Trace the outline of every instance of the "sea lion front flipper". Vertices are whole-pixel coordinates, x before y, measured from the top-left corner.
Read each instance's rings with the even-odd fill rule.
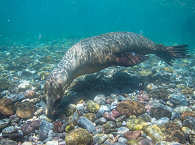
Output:
[[[134,53],[127,52],[125,53],[117,54],[115,58],[115,65],[128,67],[129,66],[133,66],[138,64],[142,62],[148,58],[148,56],[138,54]]]

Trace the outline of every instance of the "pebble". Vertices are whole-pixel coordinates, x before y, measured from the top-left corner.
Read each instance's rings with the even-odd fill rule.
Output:
[[[10,127],[7,127],[2,130],[2,134],[9,134],[13,133],[17,131],[16,127],[12,126],[8,126]]]
[[[32,103],[28,102],[20,102],[22,103],[17,103],[16,106],[16,115],[21,118],[24,119],[32,118],[34,113],[34,109]]]
[[[161,105],[157,107],[152,107],[150,111],[150,113],[151,117],[155,117],[157,119],[163,118],[164,117],[171,118],[172,114],[172,110],[171,112],[166,106]]]
[[[174,105],[187,106],[188,104],[188,102],[185,96],[181,94],[177,93],[173,94],[170,95],[170,100]]]
[[[98,125],[101,125],[105,123],[106,123],[107,119],[106,121],[106,118],[102,117],[98,119],[94,122]]]
[[[17,128],[15,127],[17,126],[11,126],[4,128],[2,131],[2,136],[5,138],[15,139],[13,140],[17,139],[18,139],[18,140],[23,137],[23,132]]]
[[[40,120],[34,120],[32,121],[24,122],[24,125],[23,123],[21,128],[24,134],[25,135],[29,134],[35,130],[35,129],[39,129],[40,125]]]
[[[97,134],[93,136],[93,142],[94,144],[98,144],[98,145],[103,143],[107,140],[108,136],[109,135],[103,134]]]
[[[112,113],[108,112],[105,112],[103,116],[108,120],[113,120],[114,122],[115,118]]]
[[[119,134],[123,134],[129,131],[130,130],[126,127],[121,127],[117,129],[117,133]]]
[[[1,120],[0,121],[0,129],[2,129],[6,127],[7,127],[10,122],[10,120],[8,119],[3,119]]]
[[[4,139],[0,139],[0,145],[18,145],[18,143],[17,142],[6,138],[7,139],[2,138]]]
[[[154,145],[152,141],[150,139],[146,138],[143,138],[139,140],[138,145]]]
[[[78,129],[75,129],[68,134],[67,134],[65,138],[66,144],[67,145],[91,145],[93,142],[93,138],[91,134],[85,129],[80,128],[76,128]]]
[[[109,133],[117,130],[116,127],[116,123],[113,121],[107,121],[103,126],[105,133]]]
[[[92,113],[96,113],[99,109],[100,108],[99,104],[96,103],[90,100],[90,101],[87,102],[87,110]]]
[[[188,111],[192,111],[192,109],[191,109],[187,106],[179,106],[175,108],[174,111],[178,113],[182,113]]]
[[[26,90],[24,94],[25,97],[30,98],[34,97],[35,93],[35,91],[31,89],[27,90]]]
[[[105,95],[101,94],[96,96],[95,95],[94,102],[96,102],[97,104],[104,105],[106,103],[106,99]]]
[[[122,126],[126,126],[127,125],[126,121],[122,121]]]
[[[48,137],[49,131],[53,129],[53,124],[45,120],[41,120],[40,125],[40,131],[39,136],[41,140],[44,140]]]
[[[65,131],[65,126],[63,122],[59,120],[58,120],[54,122],[53,123],[53,131],[57,133],[63,133],[64,129]]]
[[[195,110],[195,104],[193,105],[191,106],[193,107],[191,107],[194,112]],[[194,90],[194,92],[195,92],[195,91]],[[194,94],[194,96],[195,96],[195,95]],[[194,98],[195,100],[195,97]]]
[[[187,127],[193,130],[195,130],[195,117],[188,116],[188,118],[187,116],[183,122],[183,126]]]
[[[180,118],[180,113],[173,111],[172,113],[171,120],[178,119]]]
[[[189,135],[189,139],[191,144],[194,145],[195,143],[195,133],[193,133]]]
[[[139,130],[137,131],[128,131],[124,133],[124,137],[125,137],[129,140],[136,139],[141,136],[141,131]]]
[[[85,109],[84,104],[78,104],[77,103],[76,108],[80,113],[84,113]]]
[[[137,130],[141,130],[149,124],[140,118],[132,118],[127,121],[127,126],[129,129],[133,131]]]
[[[96,116],[97,118],[102,117],[105,112],[110,112],[110,110],[111,110],[109,105],[101,105],[97,113],[96,112]]]
[[[84,116],[90,120],[90,121],[94,122],[96,119],[96,115],[93,113],[87,113],[82,116]]]
[[[121,95],[118,96],[118,101],[124,101],[128,99]]]
[[[165,138],[164,137],[163,133],[162,133],[160,128],[156,125],[150,125],[152,126],[148,126],[144,128],[144,132],[156,142],[161,141]]]
[[[155,120],[151,122],[155,124],[156,124],[160,126],[161,126],[169,122],[169,118],[167,117],[163,117],[163,118],[158,119],[160,120]]]
[[[127,100],[125,101],[120,102],[117,104],[117,108],[116,110],[122,115],[131,116],[129,115],[134,115],[138,116],[145,113],[145,108],[143,104],[139,102]]]
[[[149,83],[149,85],[148,83],[146,87],[148,90],[152,90],[157,89],[157,85],[156,87],[153,83]]]
[[[111,145],[125,145],[125,144],[120,142],[116,142]]]
[[[143,119],[143,120],[147,122],[151,122],[151,118],[152,119],[150,115],[148,114],[150,113],[145,113],[139,116],[139,117]]]
[[[21,93],[17,94],[11,94],[5,98],[11,99],[14,103],[15,102],[20,101],[24,99],[25,98],[24,93]]]
[[[79,115],[77,111],[75,111],[72,116],[72,121],[75,122],[79,119]]]
[[[117,110],[113,109],[112,112],[112,116],[115,118],[119,117],[121,115]]]
[[[112,102],[111,105],[111,110],[115,109],[117,107],[118,101],[119,100],[114,99],[116,100]]]
[[[158,145],[182,145],[180,143],[176,142],[170,142],[162,141],[158,143],[160,144]]]
[[[102,133],[104,128],[103,127],[102,125],[97,125],[96,128],[96,132],[98,133]]]
[[[13,116],[12,114],[9,118],[10,122],[10,124],[14,126],[15,125],[20,121],[20,118],[16,116],[18,115],[15,114]]]
[[[52,140],[54,141],[46,141],[48,142],[44,145],[59,145],[57,140]]]
[[[85,129],[86,129],[91,133],[95,133],[96,131],[95,125],[92,123],[94,122],[92,122],[88,119],[85,117],[81,116],[78,120],[77,122],[79,126]]]
[[[20,84],[19,83],[18,88],[22,91],[23,91],[30,88],[31,86],[30,81],[24,80],[22,80]]]
[[[22,145],[33,145],[33,143],[31,142],[26,142],[22,143]]]
[[[118,140],[118,142],[125,144],[129,141],[127,139],[123,137],[119,137]]]
[[[106,145],[113,145],[112,140],[111,139],[107,139],[104,143]]]
[[[1,100],[0,98],[0,113],[2,113],[4,115],[9,116],[14,114],[15,113],[15,109],[14,102],[10,99],[6,98],[2,98]]]

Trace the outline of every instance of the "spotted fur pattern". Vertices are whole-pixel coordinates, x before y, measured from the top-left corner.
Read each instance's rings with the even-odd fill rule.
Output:
[[[64,92],[73,80],[80,75],[96,72],[104,68],[114,65],[119,65],[128,66],[137,65],[133,63],[134,58],[134,54],[140,54],[144,56],[145,54],[155,52],[155,43],[148,39],[140,35],[134,33],[128,32],[113,32],[93,37],[82,40],[71,47],[65,54],[63,58],[58,65],[52,72],[49,78],[46,82],[45,89],[47,105],[47,115],[55,114],[55,109],[57,105],[57,101],[63,97]],[[133,57],[128,59],[132,60],[132,62],[124,64],[127,57]],[[126,53],[133,54],[131,55],[123,56],[121,55]]]

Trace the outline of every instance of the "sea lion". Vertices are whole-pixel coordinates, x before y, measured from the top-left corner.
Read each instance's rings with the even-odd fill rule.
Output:
[[[47,116],[52,117],[56,112],[57,107],[59,104],[63,96],[65,91],[69,86],[73,80],[77,77],[81,75],[90,73],[97,72],[107,67],[112,66],[124,66],[126,67],[133,66],[142,62],[147,59],[147,54],[155,54],[161,58],[167,63],[171,65],[172,61],[176,58],[183,58],[187,56],[187,45],[171,46],[167,47],[161,44],[157,44],[141,35],[130,32],[112,32],[84,39],[72,46],[65,54],[63,58],[57,66],[51,73],[48,79],[45,84],[45,90],[47,107],[46,112]]]

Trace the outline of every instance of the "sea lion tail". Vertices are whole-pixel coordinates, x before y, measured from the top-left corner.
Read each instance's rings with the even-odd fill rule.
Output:
[[[157,50],[156,55],[164,60],[167,64],[172,65],[172,63],[175,59],[180,58],[185,58],[189,57],[189,52],[188,45],[183,45],[171,46],[157,45]]]

